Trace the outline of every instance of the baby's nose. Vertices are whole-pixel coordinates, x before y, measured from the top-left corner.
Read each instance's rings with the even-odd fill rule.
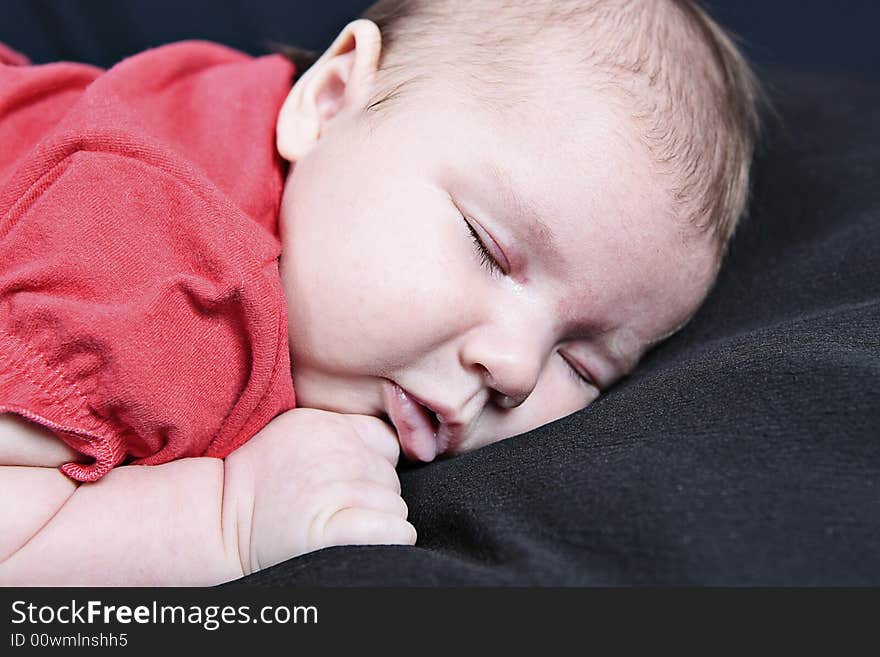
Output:
[[[475,341],[471,344],[469,352],[471,365],[477,368],[483,377],[484,385],[490,389],[493,401],[503,408],[512,408],[522,404],[535,388],[539,377],[543,360],[536,340],[526,341],[519,339],[503,339],[499,336],[492,337],[486,334],[481,341]]]

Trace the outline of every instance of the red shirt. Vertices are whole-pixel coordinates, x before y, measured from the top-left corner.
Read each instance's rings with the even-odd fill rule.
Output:
[[[0,412],[14,412],[49,428],[92,462],[64,464],[62,471],[78,481],[94,481],[120,463],[157,464],[188,456],[225,456],[246,441],[276,415],[295,406],[289,359],[286,306],[278,270],[277,220],[286,167],[275,150],[275,121],[295,76],[294,65],[279,55],[254,58],[217,44],[186,42],[146,51],[104,71],[87,65],[64,63],[35,66],[0,45]]]

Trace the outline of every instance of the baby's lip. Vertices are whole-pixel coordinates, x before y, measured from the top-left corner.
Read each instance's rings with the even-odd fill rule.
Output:
[[[451,451],[461,442],[467,424],[456,420],[454,414],[448,407],[438,403],[427,402],[390,380],[386,380],[383,384],[383,395],[386,411],[397,433],[403,454],[410,460],[428,462],[433,460],[436,456]]]
[[[413,400],[433,413],[438,421],[436,441],[437,445],[437,455],[448,453],[458,447],[462,440],[468,424],[460,419],[450,407],[442,404],[427,401],[407,391],[407,393]]]
[[[437,438],[437,424],[433,419],[429,411],[409,395],[403,388],[392,382],[385,382],[383,386],[383,395],[386,411],[397,434],[401,450],[408,459],[414,461],[431,462],[436,456],[438,451]]]

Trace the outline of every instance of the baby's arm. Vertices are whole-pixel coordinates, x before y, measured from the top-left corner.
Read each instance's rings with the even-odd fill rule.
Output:
[[[408,522],[393,464],[397,459],[396,441],[381,420],[300,409],[282,414],[227,459],[189,458],[158,466],[127,466],[116,468],[96,483],[76,485],[53,467],[0,465],[0,585],[206,585],[231,580],[301,553],[331,545],[358,543],[414,543],[416,533]]]
[[[0,568],[0,585],[208,585],[242,576],[235,538],[223,521],[223,463],[218,459],[198,458],[179,461],[152,468],[132,466],[118,468],[96,483],[77,486],[54,468],[4,466],[0,470],[0,490],[5,506],[1,541],[5,559]]]
[[[30,464],[0,466],[0,585],[113,585],[210,584],[240,577],[243,573],[238,554],[233,522],[223,516],[224,464],[220,459],[192,458],[154,467],[127,466],[115,469],[95,484],[76,484],[56,468]],[[0,437],[4,438],[6,462],[42,461],[45,466],[62,464],[67,449],[49,433],[39,436],[40,428],[11,427],[11,420],[0,415]],[[15,459],[10,459],[10,441],[22,442],[22,436],[32,439],[29,451],[18,450]],[[59,462],[54,464],[51,450],[58,452]]]

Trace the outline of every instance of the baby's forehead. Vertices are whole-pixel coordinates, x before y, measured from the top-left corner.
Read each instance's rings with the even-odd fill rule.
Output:
[[[424,103],[443,103],[453,113],[474,112],[483,113],[490,127],[510,122],[514,128],[503,133],[505,139],[517,143],[527,131],[549,139],[558,136],[573,140],[584,133],[584,126],[601,128],[580,136],[582,148],[600,156],[610,148],[644,154],[672,198],[699,203],[707,197],[704,188],[711,185],[711,162],[716,159],[709,134],[723,130],[704,116],[699,126],[687,118],[699,114],[704,100],[679,97],[661,85],[655,85],[640,72],[636,73],[623,67],[606,64],[607,68],[563,55],[555,48],[526,65],[502,66],[483,57],[475,63],[460,62],[458,66],[449,66],[434,78],[446,82],[444,92],[438,96],[435,89],[424,87]],[[664,76],[671,78],[686,78],[685,72],[672,72],[683,63],[676,60],[665,65]],[[638,47],[652,52],[656,43],[652,41]]]
[[[598,333],[621,329],[608,337],[618,341],[652,343],[685,322],[705,296],[716,268],[711,240],[694,232],[688,223],[674,213],[663,178],[648,166],[640,167],[624,153],[607,148],[600,154],[581,151],[576,165],[563,155],[561,147],[531,150],[526,158],[512,156],[505,164],[491,163],[466,186],[468,197],[487,198],[488,227],[496,227],[503,243],[507,239],[517,260],[523,262],[524,284],[541,280],[554,301],[551,311],[563,326],[588,325],[589,332]],[[620,353],[634,353],[622,344]]]
[[[440,166],[449,165],[461,169],[459,176],[474,194],[491,195],[507,212],[532,218],[523,239],[537,243],[553,241],[554,218],[588,221],[596,217],[612,217],[627,239],[648,240],[657,232],[674,233],[680,239],[686,238],[685,221],[671,221],[678,213],[675,205],[676,179],[657,167],[639,127],[614,99],[595,94],[573,100],[570,93],[556,102],[545,96],[539,101],[502,110],[476,106],[470,98],[471,109],[449,118],[442,109],[428,120],[441,125],[437,130],[439,143],[426,151]],[[646,230],[644,214],[669,218],[669,223],[653,225]]]
[[[527,103],[513,91],[501,100],[471,94],[468,86],[455,81],[460,76],[453,72],[427,87],[412,113],[418,123],[404,125],[413,140],[413,148],[430,160],[429,166],[454,168],[455,188],[464,187],[468,194],[493,207],[494,212],[506,217],[525,217],[519,240],[536,248],[577,240],[578,231],[566,230],[565,223],[590,224],[611,223],[620,243],[592,244],[592,250],[624,252],[628,246],[646,244],[648,248],[670,250],[668,243],[696,242],[695,249],[703,246],[676,202],[678,178],[657,165],[640,124],[618,94],[606,90],[586,88],[565,89],[548,77],[526,89]]]

